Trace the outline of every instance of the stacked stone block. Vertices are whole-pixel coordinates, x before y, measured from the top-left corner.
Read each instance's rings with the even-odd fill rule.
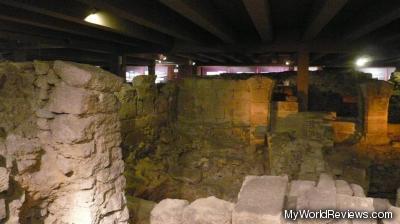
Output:
[[[335,180],[332,176],[325,174],[321,174],[318,182],[301,180],[294,180],[289,182],[287,176],[248,176],[244,182],[240,191],[236,205],[234,205],[228,202],[224,202],[213,197],[198,199],[190,204],[186,200],[169,199],[165,199],[155,206],[151,213],[150,224],[190,224],[194,223],[211,224],[238,224],[245,223],[280,224],[297,223],[310,224],[314,223],[323,224],[339,223],[354,224],[377,224],[379,220],[373,219],[301,219],[293,220],[283,218],[284,210],[298,210],[303,209],[317,211],[327,209],[332,209],[338,211],[364,211],[368,212],[381,211],[389,211],[393,212],[394,218],[380,220],[379,223],[388,224],[399,224],[400,208],[390,205],[388,200],[366,197],[362,192],[362,188],[358,185],[350,184],[343,180]]]
[[[124,193],[125,179],[122,175],[124,168],[120,146],[121,140],[118,114],[119,104],[114,92],[119,91],[122,85],[122,80],[111,74],[99,68],[92,66],[60,61],[50,62],[35,61],[34,63],[4,65],[0,66],[11,66],[15,74],[21,76],[22,80],[32,80],[33,89],[24,99],[30,106],[28,111],[32,113],[25,115],[23,119],[14,119],[14,128],[6,127],[6,134],[3,144],[0,138],[1,154],[5,157],[7,169],[13,184],[14,193],[10,192],[11,197],[5,199],[6,205],[1,207],[5,207],[8,212],[3,218],[6,223],[73,223],[77,224],[90,223],[94,224],[127,223],[128,217]],[[6,83],[10,84],[8,79],[6,74]]]

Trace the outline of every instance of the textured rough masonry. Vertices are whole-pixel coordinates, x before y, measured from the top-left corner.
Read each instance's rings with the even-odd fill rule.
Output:
[[[389,102],[390,98],[393,93],[393,85],[387,82],[375,80],[361,84],[361,90],[363,98],[364,114],[363,120],[364,126],[364,137],[363,141],[367,144],[374,145],[382,145],[387,144],[391,141],[388,136],[388,114]]]
[[[122,106],[119,114],[122,125],[124,151],[127,157],[126,164],[130,173],[126,172],[127,182],[127,191],[134,196],[156,201],[166,198],[181,198],[192,200],[211,194],[223,199],[234,200],[245,175],[264,175],[265,136],[270,122],[269,113],[273,81],[269,78],[257,76],[241,80],[237,80],[218,78],[186,78],[177,83],[155,84],[152,76],[137,76],[131,84],[126,84],[118,95]]]
[[[400,223],[400,208],[392,206],[387,200],[367,197],[360,195],[362,188],[357,185],[349,184],[342,180],[334,180],[330,175],[322,174],[317,184],[313,181],[299,180],[295,180],[288,183],[287,177],[277,176],[248,176],[244,182],[236,204],[231,212],[232,218],[232,222],[228,222],[231,203],[220,200],[213,197],[198,199],[188,206],[188,202],[183,200],[165,199],[155,206],[152,212],[151,224],[190,224],[194,223],[211,224],[218,224],[216,223],[229,224],[248,223],[255,224],[259,223],[266,224],[287,224],[291,223],[304,224],[331,224],[335,223],[346,224],[377,224],[377,220],[371,219],[298,219],[294,221],[290,219],[286,219],[282,216],[285,209],[293,210],[300,209],[312,210],[331,209],[338,211],[365,211],[369,212],[378,211],[392,211],[394,215],[394,219],[383,219],[379,223],[388,224],[396,224]],[[350,192],[349,186],[353,186],[356,190]],[[187,217],[191,217],[190,222],[187,222]],[[202,220],[198,223],[194,220]],[[215,222],[215,220],[220,220],[220,222]]]
[[[327,170],[324,158],[324,153],[333,147],[334,138],[332,126],[330,122],[332,116],[330,113],[312,112],[302,112],[298,113],[292,113],[276,116],[273,124],[273,129],[268,135],[268,143],[269,163],[272,175],[281,175],[286,174],[293,179],[298,179],[317,180],[319,175]]]
[[[32,63],[0,63],[0,108],[0,129],[4,134],[0,138],[0,152],[2,160],[0,166],[0,190],[7,192],[0,201],[0,219],[6,223],[53,223],[96,224],[127,223],[128,217],[124,193],[125,179],[123,175],[124,166],[120,146],[121,139],[118,112],[118,101],[114,93],[120,90],[122,83],[121,79],[99,68],[92,66],[61,61],[49,62],[36,61]]]

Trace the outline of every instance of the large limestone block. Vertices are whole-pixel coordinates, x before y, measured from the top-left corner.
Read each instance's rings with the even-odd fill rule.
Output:
[[[299,180],[295,180],[290,183],[289,192],[287,199],[287,203],[286,208],[289,209],[296,209],[297,202],[297,198],[302,195],[303,195],[308,191],[313,188],[314,188],[316,183],[313,181]]]
[[[340,211],[359,211],[372,212],[374,211],[373,198],[361,197],[354,197],[342,194],[337,194],[337,209]],[[377,222],[376,220],[370,219],[353,219],[352,222],[354,224],[376,224]]]
[[[49,105],[48,107],[51,112],[59,113],[82,114],[88,112],[90,106],[95,105],[96,101],[96,96],[89,91],[85,90],[85,89],[73,87],[68,85],[64,83],[62,83],[56,87],[50,97]]]
[[[123,84],[123,80],[119,77],[100,68],[93,66],[89,65],[63,61],[54,61],[54,70],[59,77],[70,86],[80,87],[95,90],[107,92],[116,92],[121,89]]]
[[[297,202],[297,209],[307,209],[311,210],[330,209],[335,209],[336,207],[336,193],[333,191],[327,191],[317,187],[316,187],[309,190],[303,194],[298,197]]]
[[[346,181],[342,180],[336,180],[335,182],[336,190],[338,194],[343,194],[351,196],[353,195],[353,191],[351,187]]]
[[[184,209],[183,216],[183,224],[230,224],[232,217],[232,211],[234,206],[233,203],[228,202],[217,198],[213,196],[207,198],[197,199]]]
[[[355,184],[352,184],[350,185],[354,194],[354,196],[359,197],[365,197],[364,189],[359,185]]]
[[[185,208],[185,207],[189,205],[188,201],[184,200],[172,199],[164,199],[159,203],[155,206],[151,212],[150,219],[150,223],[153,224],[183,224],[183,212]]]
[[[335,180],[332,179],[334,178],[330,175],[324,173],[320,175],[319,180],[317,186],[317,187],[321,192],[336,193]]]
[[[57,142],[62,143],[73,143],[86,142],[89,140],[93,139],[93,134],[95,130],[93,123],[93,117],[80,118],[78,116],[67,114],[57,116],[50,124],[53,139]]]
[[[73,87],[63,83],[58,86],[54,90],[50,97],[49,105],[48,107],[51,112],[58,113],[80,114],[91,113],[110,113],[116,111],[119,107],[117,98],[114,94],[98,92],[94,91],[90,91],[80,88]]]
[[[285,194],[288,186],[288,176],[247,176],[242,186],[238,197],[238,201],[232,213],[232,224],[246,224],[250,223],[255,224],[277,224],[282,223],[281,213],[284,205]]]
[[[398,207],[391,206],[388,210],[388,211],[392,212],[393,216],[393,218],[391,219],[383,219],[382,222],[384,224],[400,224],[400,208]]]

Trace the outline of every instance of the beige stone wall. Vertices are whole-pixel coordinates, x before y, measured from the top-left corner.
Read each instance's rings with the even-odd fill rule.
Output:
[[[227,127],[249,128],[249,138],[248,140],[250,144],[263,144],[268,128],[270,120],[270,106],[273,83],[271,79],[264,77],[253,77],[246,80],[212,79],[203,79],[187,78],[180,85],[178,103],[178,122],[190,125],[215,125]]]
[[[125,179],[122,175],[124,168],[120,146],[121,139],[118,115],[118,100],[113,93],[120,90],[122,82],[119,78],[96,67],[60,61],[53,62],[38,62],[21,64],[7,63],[0,64],[0,97],[5,109],[0,112],[0,126],[4,133],[0,138],[0,153],[5,159],[4,174],[1,179],[2,184],[11,184],[2,196],[0,214],[2,221],[8,223],[65,223],[86,224],[127,223],[128,217],[124,193]]]

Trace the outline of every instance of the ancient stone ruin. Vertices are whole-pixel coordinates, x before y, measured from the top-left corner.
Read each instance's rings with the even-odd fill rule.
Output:
[[[123,175],[124,165],[120,146],[121,138],[118,114],[118,101],[114,93],[122,88],[122,80],[111,74],[96,67],[60,61],[50,62],[36,62],[30,63],[0,63],[0,153],[1,157],[0,180],[0,219],[2,223],[12,224],[19,223],[57,223],[92,224],[126,223],[129,217],[124,193],[125,179]]]
[[[388,82],[374,80],[363,74],[343,75],[343,79],[353,77],[346,86],[317,73],[311,75],[311,92],[321,104],[317,105],[310,96],[310,104],[314,110],[302,111],[293,86],[293,73],[203,77],[189,77],[161,84],[155,84],[156,76],[144,75],[135,77],[132,83],[124,83],[121,78],[97,67],[65,61],[36,61],[21,63],[5,62],[0,65],[0,221],[9,224],[19,223],[106,224],[123,223],[146,224],[197,224],[294,223],[281,217],[284,209],[351,209],[362,208],[368,211],[383,209],[398,212],[400,193],[400,150],[400,125],[391,121],[392,96],[398,87]],[[339,96],[341,102],[333,106],[328,103],[333,97]],[[379,220],[380,224],[397,223],[393,220]],[[296,223],[311,223],[311,220],[300,220]],[[360,223],[356,221],[341,220],[345,223]]]

